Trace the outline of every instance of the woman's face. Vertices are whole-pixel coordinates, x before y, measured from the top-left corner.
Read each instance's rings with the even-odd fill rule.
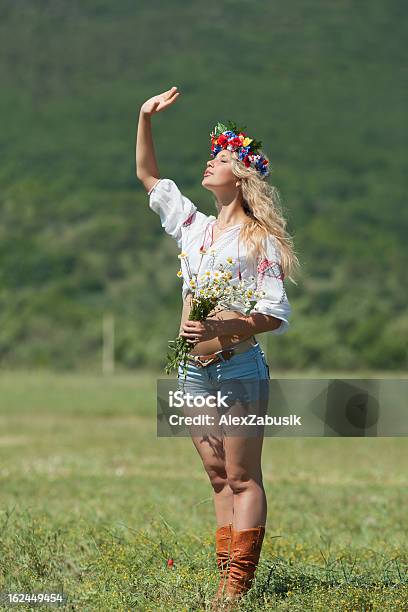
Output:
[[[202,186],[210,190],[216,190],[220,188],[225,189],[236,189],[236,184],[237,178],[232,171],[232,164],[231,160],[232,156],[232,151],[225,149],[218,152],[215,158],[211,158],[207,163],[207,165],[202,182]]]

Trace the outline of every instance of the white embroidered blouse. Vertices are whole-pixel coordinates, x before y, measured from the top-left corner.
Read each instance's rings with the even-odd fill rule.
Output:
[[[272,316],[282,320],[281,326],[269,332],[275,334],[283,334],[288,328],[291,309],[283,283],[284,277],[281,266],[275,239],[271,234],[266,240],[266,251],[267,257],[255,264],[246,260],[246,251],[244,242],[238,238],[242,224],[233,226],[226,231],[211,245],[211,230],[216,220],[215,215],[205,215],[185,196],[181,192],[173,180],[166,178],[160,178],[149,192],[149,207],[160,216],[161,224],[165,231],[176,240],[178,247],[187,253],[191,274],[201,274],[208,270],[215,269],[220,263],[224,264],[227,257],[232,257],[234,264],[229,268],[232,274],[231,283],[238,282],[238,272],[240,268],[242,278],[248,282],[247,288],[265,291],[265,296],[257,301],[250,314],[257,312]],[[182,296],[183,300],[191,290],[186,266],[181,265],[183,276]],[[233,305],[228,309],[242,311],[242,307]],[[204,255],[200,253],[200,248],[203,243],[206,250]],[[210,255],[209,246],[216,254]]]

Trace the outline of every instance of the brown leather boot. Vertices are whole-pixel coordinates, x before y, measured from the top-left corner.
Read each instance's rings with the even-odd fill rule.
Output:
[[[229,561],[232,527],[232,523],[227,524],[227,525],[220,527],[216,530],[216,547],[217,563],[221,577],[216,595],[214,601],[214,603],[218,602],[221,598],[224,590],[225,592],[229,569]]]
[[[259,559],[266,527],[261,525],[260,526],[236,531],[232,528],[232,534],[229,573],[227,582],[226,593],[226,597],[227,601],[234,601],[239,598],[251,588],[253,580]]]

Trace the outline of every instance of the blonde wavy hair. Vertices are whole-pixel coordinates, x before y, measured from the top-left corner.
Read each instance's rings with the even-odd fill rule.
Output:
[[[280,257],[280,264],[285,277],[290,279],[297,286],[297,282],[294,277],[300,270],[301,265],[294,249],[293,238],[286,230],[287,222],[284,215],[280,195],[278,189],[269,183],[252,167],[247,167],[238,158],[237,152],[233,152],[231,156],[231,165],[233,174],[241,181],[240,189],[243,201],[243,208],[250,221],[241,228],[240,237],[246,245],[248,259],[257,260],[266,256],[264,240],[271,233],[276,239]],[[217,202],[215,198],[216,207]]]

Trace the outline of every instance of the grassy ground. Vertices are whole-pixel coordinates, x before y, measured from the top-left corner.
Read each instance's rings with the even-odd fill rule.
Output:
[[[1,590],[20,592],[63,590],[69,598],[66,610],[107,610],[196,611],[208,609],[217,585],[214,545],[215,522],[211,489],[197,452],[188,438],[156,438],[156,379],[161,373],[139,372],[104,378],[94,375],[1,372],[0,381],[0,533]],[[268,503],[267,529],[255,586],[237,610],[350,610],[408,610],[407,539],[407,438],[264,438],[263,471]],[[173,568],[166,565],[169,558],[174,560]],[[363,378],[364,372],[353,376]]]

